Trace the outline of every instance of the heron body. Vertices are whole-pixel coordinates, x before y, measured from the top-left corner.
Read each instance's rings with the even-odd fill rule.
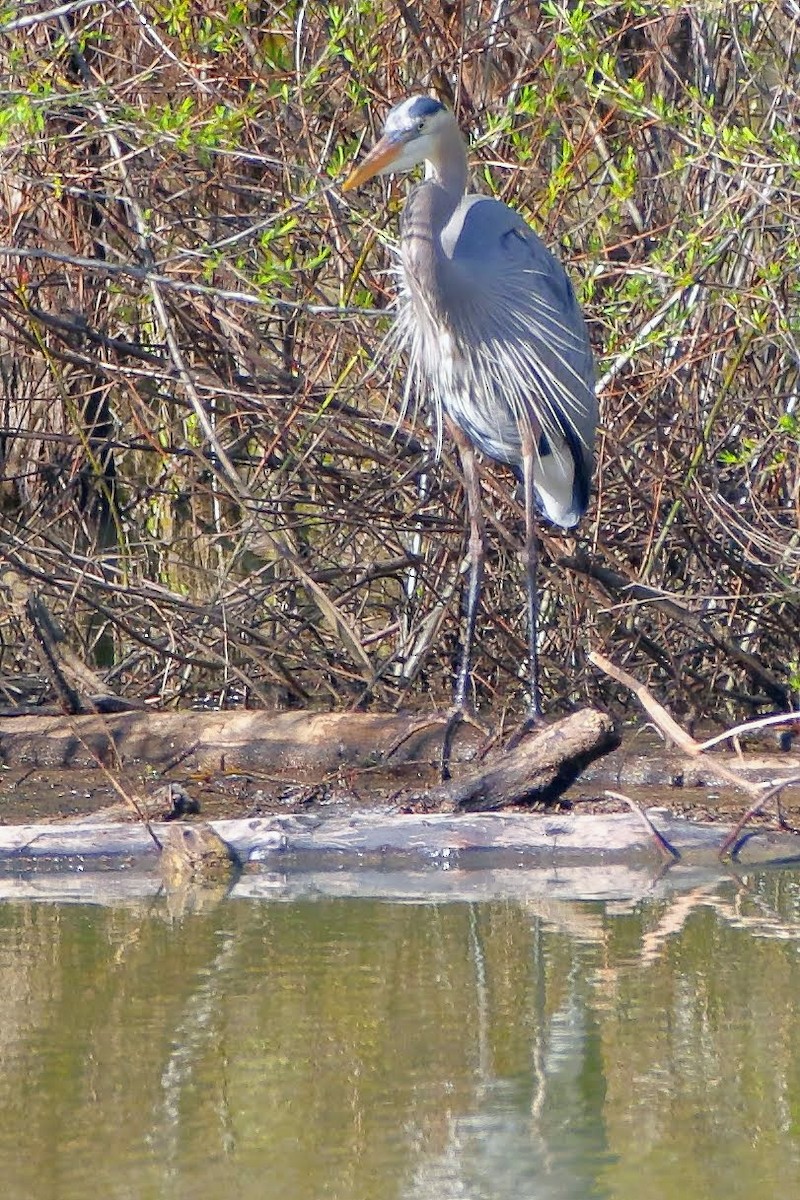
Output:
[[[344,183],[348,190],[376,174],[408,169],[425,161],[427,177],[410,191],[401,223],[401,291],[394,336],[408,357],[407,395],[427,396],[457,442],[464,471],[471,525],[467,628],[456,691],[456,708],[464,708],[482,572],[484,538],[479,489],[472,447],[511,466],[524,485],[526,516],[525,560],[529,585],[530,713],[534,719],[540,712],[538,685],[535,510],[537,506],[556,525],[572,529],[587,509],[592,469],[592,449],[597,418],[592,355],[582,315],[565,271],[519,214],[494,198],[467,194],[467,149],[453,114],[429,96],[413,96],[390,110],[380,142]]]

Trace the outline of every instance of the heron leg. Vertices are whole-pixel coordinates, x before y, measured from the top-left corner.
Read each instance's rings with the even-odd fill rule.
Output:
[[[533,433],[523,434],[523,479],[525,514],[525,537],[521,556],[526,576],[529,698],[527,717],[511,736],[506,745],[506,751],[514,750],[522,739],[542,724],[541,692],[540,688],[538,650],[538,545],[536,533],[536,516],[533,472],[536,450]]]
[[[469,547],[469,575],[467,597],[465,609],[465,621],[459,666],[454,689],[454,705],[463,711],[466,707],[472,655],[478,608],[483,578],[485,551],[485,532],[483,519],[479,478],[472,444],[464,433],[454,425],[453,433],[459,452],[464,477],[470,526]]]
[[[442,758],[442,777],[449,778],[449,763],[455,731],[469,710],[467,701],[473,648],[479,602],[483,578],[485,551],[485,530],[483,518],[479,477],[472,443],[465,433],[452,421],[448,421],[448,427],[458,449],[464,478],[470,527],[469,546],[469,575],[460,658],[455,682],[453,708],[447,723],[443,739]]]
[[[540,722],[542,715],[538,652],[538,543],[536,533],[536,516],[533,478],[534,458],[536,451],[532,435],[528,434],[523,440],[523,476],[525,515],[525,538],[522,557],[526,576],[527,592],[529,695],[528,719],[526,723],[530,729]]]

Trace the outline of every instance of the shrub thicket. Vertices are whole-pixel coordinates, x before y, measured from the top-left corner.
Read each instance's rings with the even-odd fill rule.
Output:
[[[388,104],[410,91],[432,89],[455,107],[470,138],[474,183],[518,208],[565,260],[584,304],[598,358],[602,418],[593,506],[575,540],[543,527],[542,661],[548,705],[623,700],[585,662],[587,647],[598,646],[650,683],[676,712],[723,718],[792,703],[800,688],[800,406],[800,123],[796,0],[681,5],[439,2],[424,7],[384,0],[217,4],[215,0],[7,3],[0,18],[0,205],[1,585],[9,605],[0,615],[0,678],[7,698],[35,692],[18,596],[33,589],[64,627],[74,649],[127,695],[174,701],[246,693],[253,703],[408,703],[425,693],[446,702],[456,641],[465,539],[461,482],[450,447],[436,466],[426,425],[396,416],[400,387],[380,353],[392,293],[391,250],[407,180],[344,198],[335,185],[347,163],[375,136]],[[492,542],[474,678],[479,703],[520,704],[525,632],[518,554],[521,514],[510,474],[487,462],[483,481]]]

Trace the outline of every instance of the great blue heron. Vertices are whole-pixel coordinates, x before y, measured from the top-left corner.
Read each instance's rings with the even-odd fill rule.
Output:
[[[479,482],[473,448],[510,465],[523,485],[526,523],[523,558],[527,577],[529,656],[529,718],[532,725],[541,715],[537,643],[537,549],[534,523],[536,502],[553,524],[573,528],[587,509],[593,461],[592,450],[597,417],[592,356],[583,318],[565,271],[519,214],[498,200],[468,193],[466,145],[453,114],[434,98],[415,94],[390,110],[379,142],[343,183],[347,191],[376,175],[409,170],[424,161],[426,178],[409,192],[401,223],[401,291],[395,332],[409,359],[407,394],[427,395],[434,405],[439,431],[444,421],[459,448],[470,518],[470,571],[462,652],[454,692],[454,713],[464,716],[485,549]]]

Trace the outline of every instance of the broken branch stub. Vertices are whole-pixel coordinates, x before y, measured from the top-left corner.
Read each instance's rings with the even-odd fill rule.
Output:
[[[514,748],[467,775],[431,790],[429,798],[430,807],[444,811],[491,811],[517,804],[552,803],[559,798],[590,762],[619,744],[613,720],[606,714],[593,709],[583,709],[533,733]]]

